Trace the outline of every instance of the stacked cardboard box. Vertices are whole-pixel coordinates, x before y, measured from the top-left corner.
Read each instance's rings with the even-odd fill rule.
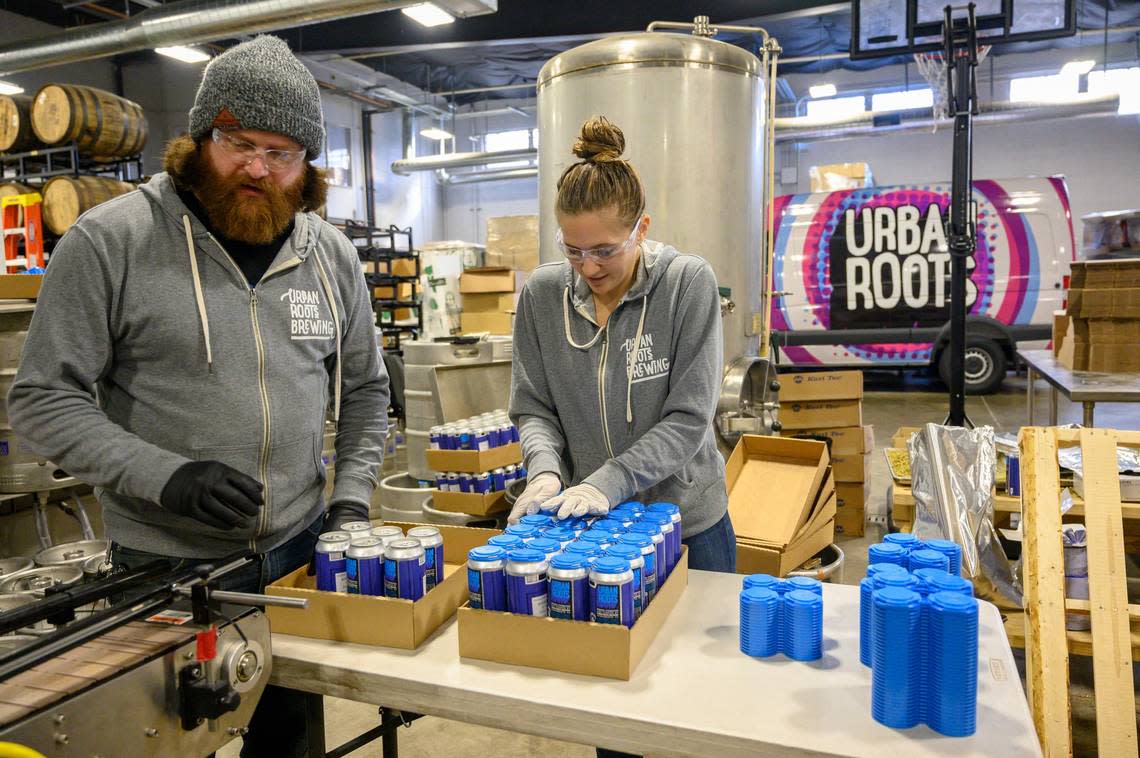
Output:
[[[1140,371],[1140,352],[1134,348],[1140,338],[1140,259],[1073,262],[1067,312],[1054,316],[1054,351],[1058,361],[1071,370],[1114,373]]]
[[[460,278],[461,312],[461,333],[472,333],[511,334],[513,316],[519,293],[525,280],[525,272],[497,267],[465,270]]]
[[[539,220],[537,215],[493,217],[487,219],[485,265],[491,267],[503,267],[523,271],[529,273],[539,264]]]
[[[766,573],[783,576],[802,565],[833,541],[836,509],[836,489],[825,442],[746,435],[741,437],[726,466],[729,511],[737,537],[737,571],[741,573]]]
[[[829,441],[837,503],[835,533],[850,536],[862,536],[866,503],[869,498],[870,462],[873,449],[873,429],[862,425],[863,376],[861,370],[846,371],[789,373],[780,375],[780,407],[779,416],[784,436],[821,439]]]

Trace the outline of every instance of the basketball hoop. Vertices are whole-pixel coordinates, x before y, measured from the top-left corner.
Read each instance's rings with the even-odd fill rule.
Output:
[[[913,55],[919,73],[930,86],[933,94],[933,116],[935,124],[931,132],[937,132],[938,122],[949,118],[949,99],[947,69],[947,62],[942,52],[924,52]],[[978,62],[981,63],[989,53],[991,46],[981,44],[978,48]]]

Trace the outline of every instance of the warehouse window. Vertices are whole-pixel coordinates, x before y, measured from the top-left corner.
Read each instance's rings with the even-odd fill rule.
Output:
[[[1010,80],[1010,102],[1053,102],[1071,100],[1078,94],[1079,77],[1071,74],[1058,74],[1054,75],[1015,78]]]
[[[834,120],[855,116],[865,112],[866,108],[866,100],[864,96],[856,96],[808,101],[807,106],[807,117],[812,118]]]
[[[1096,95],[1118,94],[1120,98],[1119,114],[1133,114],[1140,113],[1140,67],[1132,67],[1107,70],[1093,70],[1088,75],[1088,94]]]
[[[933,104],[933,94],[930,88],[880,93],[872,95],[872,110],[876,112],[883,112],[924,108],[931,108]]]
[[[533,129],[520,129],[485,133],[483,137],[484,150],[489,151],[517,150],[538,147],[538,129]],[[520,167],[525,167],[531,165],[531,161],[527,159],[494,164],[490,169],[499,170]]]

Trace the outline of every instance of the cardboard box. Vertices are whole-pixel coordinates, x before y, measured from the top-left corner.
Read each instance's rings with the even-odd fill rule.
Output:
[[[1101,289],[1070,289],[1068,311],[1070,316],[1078,318],[1140,318],[1140,287],[1129,287],[1125,288]]]
[[[486,250],[485,257],[487,266],[500,266],[527,272],[532,271],[539,263],[539,219],[537,215],[490,217],[486,223]]]
[[[490,471],[494,469],[521,462],[522,458],[521,446],[518,442],[483,451],[469,450],[426,450],[426,459],[428,467],[435,471],[446,472],[462,472],[475,474]]]
[[[891,447],[900,448],[908,451],[908,444],[910,439],[913,434],[921,431],[921,427],[917,427],[903,426],[896,430],[895,434],[892,436]]]
[[[829,460],[825,442],[743,435],[726,464],[726,479],[730,514],[738,540],[761,542],[781,550],[794,541],[808,521],[826,478]]]
[[[1052,346],[1054,358],[1058,356],[1068,328],[1070,318],[1066,311],[1056,311],[1053,313],[1052,330]]]
[[[870,480],[870,465],[871,457],[869,453],[850,455],[833,455],[832,460],[832,466],[836,482],[853,483],[862,483]]]
[[[10,275],[0,275],[0,299],[37,299],[42,284],[43,274],[12,274]]]
[[[416,259],[402,258],[389,261],[361,261],[361,266],[364,273],[408,277],[416,275]]]
[[[1140,476],[1124,474],[1119,474],[1120,490],[1120,498],[1122,502],[1140,502]],[[1084,485],[1082,473],[1074,473],[1074,490],[1082,499],[1084,496]]]
[[[832,456],[861,454],[870,452],[874,450],[874,431],[872,425],[825,429],[800,429],[781,434],[782,436],[796,438],[822,438],[830,441],[830,452]]]
[[[859,537],[864,535],[864,530],[865,512],[863,508],[855,509],[848,508],[837,512],[835,520],[835,533],[837,536],[852,537]]]
[[[688,551],[686,546],[679,561],[652,602],[632,628],[582,621],[571,621],[473,609],[466,605],[458,609],[459,653],[461,657],[628,681],[687,587]]]
[[[1099,289],[1140,287],[1140,258],[1120,260],[1076,261],[1071,263],[1070,289]]]
[[[394,287],[390,286],[373,287],[373,297],[383,300],[393,300],[410,301],[413,296],[413,286],[411,282],[403,282]]]
[[[873,178],[870,166],[864,162],[828,164],[809,167],[810,186],[811,192],[827,192],[860,188],[873,186]]]
[[[861,399],[863,395],[863,372],[858,370],[847,371],[805,372],[778,375],[780,385],[779,398],[781,402]]]
[[[870,498],[871,484],[869,481],[862,483],[836,483],[837,507],[837,514],[842,514],[845,510],[856,509],[863,510]]]
[[[1131,373],[1140,372],[1140,352],[1135,344],[1094,344],[1089,346],[1087,370],[1093,372],[1116,373]]]
[[[277,596],[309,599],[308,608],[304,610],[267,606],[266,611],[274,632],[326,640],[409,649],[415,649],[467,601],[468,591],[465,567],[467,553],[471,548],[484,544],[498,530],[438,526],[444,538],[445,580],[417,601],[319,591],[315,587],[315,577],[307,575],[306,565],[268,586],[265,593]],[[389,522],[407,529],[421,524]]]
[[[737,542],[737,573],[746,574],[763,573],[782,577],[801,566],[834,541],[835,531],[835,519],[830,519],[813,533],[805,535],[783,550]]]
[[[853,427],[862,425],[861,400],[839,400],[800,402],[785,402],[781,401],[778,418],[784,430],[794,430],[836,427]]]
[[[506,313],[515,311],[518,299],[518,292],[509,293],[461,294],[461,307],[463,313]]]
[[[464,334],[488,333],[493,334],[508,335],[513,333],[513,315],[508,313],[473,313],[461,312],[460,317],[460,331]]]
[[[484,516],[509,510],[505,491],[489,492],[485,494],[469,493],[441,492],[437,489],[432,491],[432,504],[435,509],[450,512]]]
[[[483,268],[479,269],[469,269],[463,272],[460,278],[460,294],[489,293],[503,293],[516,292],[521,290],[526,277],[525,272],[502,268]]]

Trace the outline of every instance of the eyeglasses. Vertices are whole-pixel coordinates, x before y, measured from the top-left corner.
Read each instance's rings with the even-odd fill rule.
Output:
[[[581,249],[566,244],[561,229],[556,232],[556,243],[559,249],[566,258],[573,262],[581,262],[587,259],[592,259],[599,262],[605,262],[627,251],[635,241],[639,231],[641,218],[636,221],[627,239],[620,243],[595,247],[590,249]]]
[[[212,140],[230,157],[241,166],[248,166],[258,158],[262,159],[267,169],[271,172],[278,172],[286,170],[294,165],[306,154],[306,150],[262,149],[249,142],[228,134],[219,128],[215,127],[212,132]]]

